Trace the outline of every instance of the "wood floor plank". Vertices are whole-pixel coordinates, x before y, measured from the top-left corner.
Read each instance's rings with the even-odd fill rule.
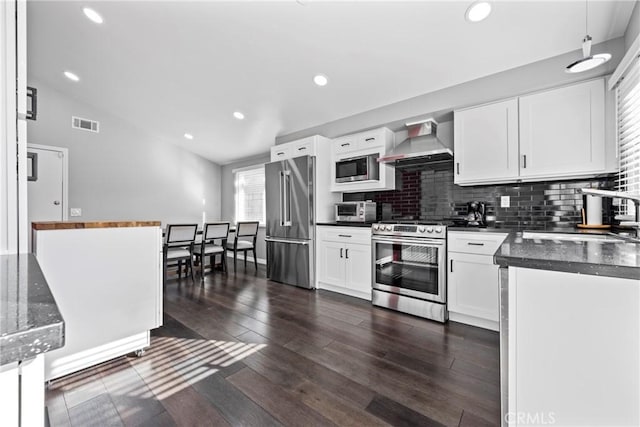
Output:
[[[299,400],[295,394],[291,393],[268,380],[248,367],[226,379],[233,384],[239,389],[280,421],[283,425],[304,427],[309,426],[335,426],[335,424]]]
[[[233,425],[254,426],[279,426],[281,425],[274,416],[270,414],[240,391],[223,377],[218,375],[214,375],[201,380],[193,386],[200,394],[207,398],[212,405],[219,411],[229,424]]]
[[[112,402],[110,397],[107,393],[103,393],[73,407],[69,409],[70,420],[73,426],[78,426],[115,427],[124,426],[115,407]]]
[[[409,408],[383,396],[376,396],[367,408],[367,411],[386,421],[393,426],[404,427],[411,427],[415,426],[428,427],[443,427],[444,425]]]
[[[162,404],[168,414],[182,426],[217,426],[224,427],[230,425],[215,407],[191,386],[178,391],[162,400]]]

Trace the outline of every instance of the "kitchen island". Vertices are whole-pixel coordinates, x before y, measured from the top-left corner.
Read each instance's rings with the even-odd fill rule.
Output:
[[[46,277],[66,323],[66,347],[49,352],[45,358],[45,380],[51,380],[122,355],[132,352],[142,353],[150,344],[150,330],[162,326],[162,242],[160,221],[120,221],[66,222],[33,222],[33,244],[34,252]]]
[[[30,254],[0,255],[0,424],[8,426],[27,425],[31,426],[44,425],[44,353],[61,348],[65,342],[65,323],[49,287],[35,257]]]
[[[519,232],[510,234],[494,255],[494,262],[500,266],[500,318],[502,416],[505,425],[547,424],[570,425],[640,425],[640,274],[640,245],[608,234],[557,234],[545,232]]]

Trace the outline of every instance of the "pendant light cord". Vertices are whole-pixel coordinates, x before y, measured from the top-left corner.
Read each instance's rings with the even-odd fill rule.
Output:
[[[585,0],[585,34],[589,35],[588,34],[588,0]]]

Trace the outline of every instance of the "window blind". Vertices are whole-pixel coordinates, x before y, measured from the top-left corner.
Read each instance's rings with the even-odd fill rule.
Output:
[[[640,194],[640,59],[636,56],[617,88],[618,116],[619,160],[619,174],[617,186],[619,190],[635,194]],[[624,204],[620,206],[621,214],[635,215],[635,208],[632,202],[626,200]]]
[[[265,182],[264,165],[243,169],[235,172],[236,194],[236,221],[259,221],[262,225],[265,221]]]

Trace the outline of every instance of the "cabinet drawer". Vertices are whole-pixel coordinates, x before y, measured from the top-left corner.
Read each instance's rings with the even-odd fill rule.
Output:
[[[281,144],[283,145],[272,146],[271,149],[271,161],[274,161],[283,160],[291,157],[291,146],[285,145],[287,144]]]
[[[317,227],[318,237],[319,240],[338,242],[341,242],[346,244],[350,243],[371,245],[371,232],[370,228],[350,227],[321,226]]]
[[[358,150],[358,143],[356,135],[348,135],[350,136],[341,137],[333,140],[332,142],[333,154],[345,153]]]
[[[316,155],[315,145],[314,141],[314,137],[309,137],[296,142],[291,144],[290,150],[290,156],[295,157],[307,155],[312,156]]]
[[[376,147],[385,147],[387,139],[386,138],[385,130],[386,129],[382,128],[367,132],[364,132],[357,134],[357,144],[359,149],[366,149]]]
[[[508,233],[466,232],[449,232],[448,237],[448,251],[455,252],[476,254],[485,255],[493,255],[505,239]]]

